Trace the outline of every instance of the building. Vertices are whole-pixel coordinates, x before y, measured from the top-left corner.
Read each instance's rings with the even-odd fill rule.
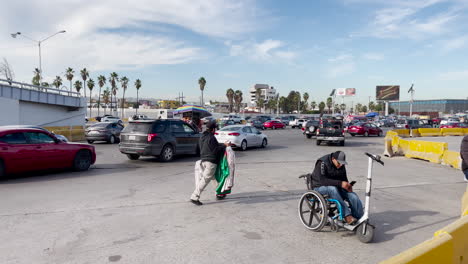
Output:
[[[266,103],[271,99],[275,98],[276,94],[276,89],[273,88],[266,84],[256,84],[250,88],[250,103],[255,105],[257,100],[257,89],[260,89],[261,91],[261,95],[265,102]]]
[[[439,99],[435,100],[414,100],[413,105],[412,113],[419,115],[428,115],[432,117],[438,117],[447,114],[463,113],[468,111],[468,99]],[[410,112],[410,101],[398,101],[396,102],[390,102],[389,106],[394,109],[396,114],[409,116]]]
[[[176,100],[160,100],[162,101],[158,101],[159,108],[166,109],[175,109],[179,107],[180,106],[180,102]]]

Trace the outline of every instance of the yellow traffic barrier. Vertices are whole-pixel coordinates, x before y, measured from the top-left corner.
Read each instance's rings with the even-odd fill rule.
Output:
[[[65,136],[70,141],[81,141],[85,140],[85,136],[84,129],[82,126],[55,126],[53,127],[43,127],[46,129],[56,134]]]
[[[465,216],[436,232],[433,236],[438,237],[444,234],[448,234],[452,237],[453,245],[453,259],[452,263],[468,263],[468,217]]]
[[[463,136],[464,134],[463,128],[442,128],[441,130],[441,134],[444,136]]]
[[[464,135],[468,135],[468,128],[463,128],[463,133]]]
[[[379,263],[384,264],[400,264],[404,263],[411,264],[436,264],[449,263],[453,260],[454,245],[453,241],[452,236],[446,233],[443,233],[435,238],[428,240],[393,257]]]
[[[461,205],[462,216],[468,217],[468,185],[467,188],[462,198],[462,207]]]
[[[408,150],[409,151],[405,152],[405,157],[412,158],[416,158],[426,160],[435,163],[441,163],[443,154],[448,148],[448,143],[438,142],[420,141],[410,140]],[[400,144],[401,146],[401,141]]]
[[[462,162],[461,157],[459,152],[447,150],[443,153],[442,162],[442,164],[447,165],[448,165],[454,168],[461,169],[461,164]]]
[[[431,136],[440,136],[441,134],[441,129],[437,128],[420,128],[418,129],[420,136],[424,137]]]
[[[410,137],[410,133],[409,129],[394,129],[396,130],[392,130],[397,133],[398,133],[399,136],[404,137]]]

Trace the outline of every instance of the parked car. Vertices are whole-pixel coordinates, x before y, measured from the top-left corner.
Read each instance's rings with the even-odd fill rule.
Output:
[[[83,171],[88,169],[91,165],[95,163],[96,157],[95,149],[92,145],[63,142],[47,131],[41,129],[23,128],[9,128],[1,127],[0,132],[0,178],[10,174],[31,171],[53,169],[72,168],[77,171]]]
[[[280,120],[285,126],[288,126],[290,121],[290,118],[288,117],[281,117]]]
[[[275,129],[279,128],[284,129],[285,127],[285,126],[281,121],[275,120],[271,120],[266,122],[262,125],[267,129],[268,128]]]
[[[371,135],[383,136],[383,130],[378,127],[374,124],[370,123],[357,123],[359,124],[355,124],[348,127],[348,131],[347,132],[352,136],[361,135],[367,137]]]
[[[257,119],[252,119],[250,120],[249,120],[247,124],[258,129],[264,130],[266,128],[263,125],[264,123]]]
[[[330,143],[336,143],[340,145],[340,146],[344,146],[345,144],[345,138],[343,126],[343,122],[340,120],[323,120],[321,125],[320,126],[316,131],[317,137],[316,144],[319,145],[323,142]]]
[[[108,114],[106,114],[102,116],[97,116],[95,117],[96,121],[101,122],[101,119],[105,117],[109,117],[108,116],[112,117],[112,115]]]
[[[223,116],[220,120],[222,121],[226,121],[231,120],[235,122],[233,123],[240,123],[242,122],[242,118],[239,116],[234,114],[231,114]]]
[[[468,124],[464,123],[456,122],[452,123],[448,123],[444,125],[440,126],[440,128],[468,128]]]
[[[293,128],[302,128],[303,124],[304,125],[307,120],[305,119],[296,119],[292,121],[290,121],[289,125]]]
[[[209,117],[205,117],[201,119],[203,123],[203,124],[207,124],[207,123],[212,121],[216,119],[215,118],[211,116],[207,116]]]
[[[66,142],[68,142],[68,140],[65,136],[53,133],[54,132],[49,131],[46,129],[39,126],[29,125],[12,125],[8,126],[0,126],[0,128],[24,128],[39,129],[47,132],[50,133],[55,136],[55,137],[61,141]]]
[[[100,122],[92,125],[86,128],[85,133],[85,138],[90,145],[96,141],[105,141],[110,144],[118,143],[120,136],[120,134],[124,127],[121,123],[105,122]]]
[[[235,125],[236,123],[232,120],[220,120],[217,124],[219,129],[224,127],[226,126]]]
[[[148,117],[148,116],[140,114],[136,115],[134,115],[129,118],[129,121],[140,120],[150,119]]]
[[[119,123],[123,124],[123,121],[118,117],[110,116],[106,116],[100,119],[102,120],[99,122],[108,122]]]
[[[195,131],[191,126],[179,119],[160,119],[158,120],[148,120],[130,121],[121,133],[120,137],[121,141],[119,145],[119,149],[121,153],[126,155],[130,160],[136,160],[143,156],[155,156],[166,162],[173,160],[175,155],[184,154],[194,154],[199,155],[199,141],[201,134]]]
[[[215,133],[216,140],[221,143],[228,141],[230,141],[234,147],[240,148],[243,151],[247,150],[248,147],[258,146],[262,147],[266,147],[268,143],[267,136],[255,128],[247,125],[234,125],[228,126],[223,128]]]
[[[303,134],[309,139],[316,135],[317,130],[319,127],[319,121],[317,120],[308,120],[302,128]]]
[[[396,124],[396,128],[410,129],[427,128],[433,127],[427,123],[423,123],[425,122],[423,120],[413,119],[405,119],[403,120],[398,120]]]

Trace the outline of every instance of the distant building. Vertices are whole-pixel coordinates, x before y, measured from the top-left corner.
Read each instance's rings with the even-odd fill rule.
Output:
[[[468,111],[468,99],[438,99],[436,100],[414,100],[413,105],[412,113],[418,115],[428,115],[432,117],[438,117],[444,114],[450,114],[463,113]],[[410,101],[397,101],[395,102],[390,102],[389,106],[394,109],[396,114],[409,116],[410,112]]]
[[[176,100],[162,100],[157,102],[160,108],[165,109],[177,109],[175,108],[179,107],[180,102]]]
[[[270,99],[274,99],[276,95],[276,89],[275,89],[267,84],[256,84],[250,88],[250,103],[256,105],[257,97],[256,92],[257,94],[257,89],[260,89],[261,91],[261,95],[265,102],[266,104]]]

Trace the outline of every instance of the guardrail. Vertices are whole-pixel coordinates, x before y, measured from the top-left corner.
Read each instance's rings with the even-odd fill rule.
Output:
[[[43,92],[56,94],[74,97],[81,97],[81,93],[71,91],[53,88],[50,87],[38,86],[26,83],[17,82],[9,80],[1,79],[0,80],[0,84],[4,84],[10,86],[18,88],[31,90]]]

